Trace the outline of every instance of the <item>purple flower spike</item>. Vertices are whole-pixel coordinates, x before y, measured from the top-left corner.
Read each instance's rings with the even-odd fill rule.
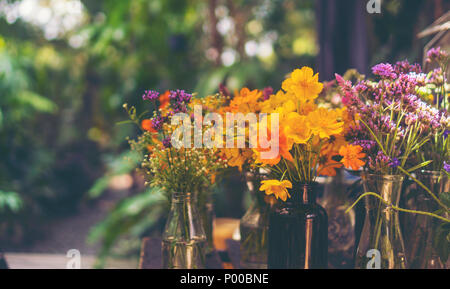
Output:
[[[158,92],[151,90],[146,90],[142,97],[144,101],[145,100],[148,100],[153,101],[157,99],[158,99],[159,95],[159,92]]]
[[[394,71],[394,69],[391,64],[386,63],[386,64],[381,63],[373,67],[372,70],[373,74],[377,75],[383,78],[392,79],[393,79],[397,78],[397,74]]]
[[[166,137],[162,142],[164,147],[166,148],[170,148],[172,146],[171,141],[171,137],[169,136],[170,137]]]
[[[273,93],[273,88],[269,86],[269,87],[264,88],[263,93],[264,100],[268,100]]]
[[[418,64],[411,64],[406,60],[402,61],[400,61],[395,64],[394,67],[394,72],[397,74],[405,74],[412,73],[421,74],[422,72],[421,66]]]
[[[391,162],[389,163],[390,167],[395,168],[399,167],[401,163],[399,159],[397,158],[393,158]]]
[[[162,128],[165,121],[165,118],[161,116],[157,116],[150,120],[152,121],[152,126],[155,130],[160,131]]]
[[[444,170],[448,173],[450,173],[450,164],[449,164],[446,162],[444,162]]]
[[[191,100],[192,96],[192,94],[187,93],[183,90],[177,90],[175,91],[170,91],[170,93],[169,97],[179,103],[187,103]]]
[[[435,61],[439,62],[443,61],[449,57],[448,53],[445,51],[440,48],[442,47],[436,47],[438,48],[433,48],[428,51],[427,54],[427,62],[431,62]]]
[[[185,113],[186,111],[187,113],[187,104],[191,101],[192,97],[192,94],[187,93],[183,90],[178,90],[174,91],[170,91],[169,99],[173,100],[172,105],[174,114],[181,112]]]

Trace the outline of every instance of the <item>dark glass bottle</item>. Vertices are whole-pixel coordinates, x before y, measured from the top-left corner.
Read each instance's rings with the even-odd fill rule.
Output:
[[[318,269],[327,268],[328,260],[328,220],[326,210],[316,203],[316,196],[317,184],[304,184],[302,185],[294,185],[294,188],[289,192],[292,197],[285,202],[281,201],[275,205],[270,215],[268,241],[268,269]]]

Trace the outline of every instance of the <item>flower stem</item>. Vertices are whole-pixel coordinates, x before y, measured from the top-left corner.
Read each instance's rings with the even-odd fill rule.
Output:
[[[412,210],[400,208],[386,201],[379,195],[373,192],[368,192],[363,194],[347,209],[345,213],[349,213],[351,209],[353,209],[359,201],[363,198],[367,196],[373,196],[379,198],[385,205],[390,207],[395,210],[408,213],[423,215],[425,215],[439,219],[448,223],[450,223],[450,219],[431,213],[427,212]]]

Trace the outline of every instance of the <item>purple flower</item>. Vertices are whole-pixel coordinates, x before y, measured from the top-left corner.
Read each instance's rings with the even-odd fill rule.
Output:
[[[227,97],[231,96],[231,95],[227,87],[222,83],[220,83],[219,86],[219,91],[223,96]]]
[[[376,146],[376,142],[371,140],[358,140],[354,142],[353,141],[352,145],[358,145],[362,147],[365,152],[369,152],[370,151]]]
[[[444,135],[444,139],[447,139],[450,131],[447,129],[444,131],[443,137]]]
[[[450,164],[444,161],[444,170],[448,173],[450,173]]]
[[[183,90],[177,90],[175,91],[170,91],[169,98],[174,101],[173,102],[173,113],[175,114],[181,112],[185,113],[186,111],[187,113],[187,105],[190,101],[192,98],[192,94],[187,93]]]
[[[446,162],[444,162],[444,170],[448,173],[450,173],[450,164],[449,164]]]
[[[372,68],[372,71],[374,75],[377,75],[383,78],[389,79],[393,79],[397,78],[397,74],[394,71],[394,69],[391,64],[385,63],[387,64],[385,64],[382,63],[377,65]]]
[[[400,61],[395,64],[393,68],[394,68],[394,72],[397,74],[404,74],[413,73],[420,74],[422,73],[422,69],[420,65],[416,63],[417,64],[411,64],[406,60],[402,61]]]
[[[145,100],[148,100],[153,101],[157,99],[158,99],[159,95],[159,92],[158,92],[151,90],[145,90],[145,91],[142,97],[144,101]]]
[[[428,83],[433,84],[437,86],[441,86],[443,84],[444,80],[443,74],[442,71],[442,67],[441,69],[440,67],[433,70],[432,69],[431,75],[429,78]]]
[[[433,48],[428,51],[427,54],[427,62],[432,62],[434,61],[439,62],[446,61],[446,60],[448,57],[449,56],[447,52],[441,49],[441,47],[436,47],[438,48]]]
[[[163,146],[166,148],[170,148],[172,146],[171,141],[171,137],[169,136],[170,137],[166,137],[162,142]]]
[[[268,100],[273,93],[273,88],[269,86],[269,87],[264,88],[263,93],[264,100]]]
[[[395,168],[399,167],[401,163],[399,159],[397,158],[393,158],[389,164],[390,167]]]
[[[192,96],[192,94],[187,93],[183,90],[178,90],[174,91],[170,91],[170,93],[169,98],[174,100],[179,103],[187,103],[191,100]]]
[[[152,123],[152,126],[155,130],[160,131],[162,129],[163,125],[166,120],[166,118],[158,115],[151,119]]]

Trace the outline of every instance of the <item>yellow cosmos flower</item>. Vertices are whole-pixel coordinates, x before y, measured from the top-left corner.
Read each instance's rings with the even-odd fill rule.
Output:
[[[312,112],[316,110],[317,109],[317,105],[313,102],[315,101],[308,101],[306,102],[300,102],[297,111],[300,115],[307,115]]]
[[[240,171],[242,171],[242,167],[246,162],[247,160],[251,159],[253,155],[253,151],[251,149],[227,148],[228,149],[223,149],[224,155],[227,160],[229,166],[234,167],[238,167]]]
[[[319,108],[308,115],[309,125],[313,133],[323,139],[325,138],[329,138],[334,135],[342,134],[344,127],[344,122],[338,121],[339,117],[338,113],[334,110],[330,110],[325,108]]]
[[[284,122],[285,129],[285,133],[288,138],[292,139],[294,143],[301,144],[306,144],[310,138],[312,134],[312,132],[310,128],[306,117],[295,112],[290,112],[287,116]]]
[[[289,198],[291,197],[287,189],[291,189],[292,188],[292,184],[290,181],[286,180],[281,182],[277,180],[265,180],[267,181],[262,181],[261,184],[260,191],[265,191],[266,195],[271,195],[271,194],[275,195],[277,199],[282,199],[280,200],[286,201],[289,196]]]
[[[301,69],[297,69],[292,72],[291,77],[285,80],[282,84],[282,89],[288,92],[295,94],[298,99],[305,102],[308,100],[312,100],[316,99],[323,89],[323,84],[318,81],[318,74],[314,75],[314,71],[308,67],[304,67]]]
[[[235,92],[235,97],[231,101],[229,106],[227,110],[228,112],[243,113],[245,114],[251,112],[257,112],[260,110],[259,101],[263,98],[263,94],[260,90],[255,90],[251,91],[250,89],[246,88],[242,88],[239,92]]]
[[[266,113],[270,113],[274,111],[280,107],[285,106],[288,102],[290,107],[293,103],[294,104],[294,108],[292,109],[295,109],[296,101],[295,95],[290,93],[286,93],[281,90],[274,95],[271,95],[271,97],[260,105],[261,109],[262,112]]]

